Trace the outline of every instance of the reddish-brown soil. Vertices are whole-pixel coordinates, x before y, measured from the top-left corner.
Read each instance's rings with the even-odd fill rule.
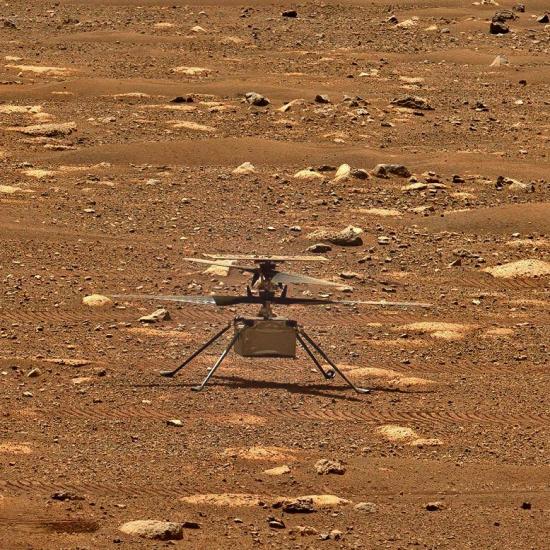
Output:
[[[550,261],[550,27],[535,20],[549,7],[546,0],[530,0],[505,35],[489,35],[489,21],[496,11],[513,7],[466,1],[406,0],[393,7],[382,1],[332,0],[296,4],[254,0],[63,0],[49,3],[18,0],[3,3],[0,20],[0,549],[8,549],[200,548],[261,547],[280,548],[546,548],[550,524],[549,393],[550,276],[494,278],[485,268],[525,259]],[[332,292],[333,298],[432,302],[431,309],[332,306],[279,308],[277,312],[299,320],[356,382],[376,390],[360,397],[339,381],[324,382],[303,353],[294,360],[250,360],[231,354],[203,393],[190,392],[222,349],[219,344],[173,379],[160,378],[157,371],[172,368],[237,312],[256,313],[244,307],[227,309],[167,304],[172,319],[144,328],[137,319],[163,304],[121,300],[100,309],[81,304],[89,294],[229,294],[243,290],[247,278],[207,274],[181,258],[208,253],[303,254],[312,243],[307,234],[321,228],[338,231],[350,224],[364,229],[362,246],[331,246],[330,263],[290,266],[292,270],[337,281],[342,272],[354,272],[353,293]],[[118,531],[121,524],[138,519],[198,522],[200,529],[184,529],[184,539],[170,543],[136,538]],[[425,188],[402,190],[412,182],[402,177],[333,180],[337,166],[371,171],[377,163],[403,163]],[[271,506],[276,500],[307,495],[334,495],[346,500],[327,506],[316,498],[314,514],[289,514]],[[319,475],[313,466],[321,458],[344,461],[344,475]],[[74,123],[57,136],[29,135],[28,125]],[[407,94],[425,98],[433,110],[400,108],[390,102]],[[330,165],[323,179],[294,179],[296,171]],[[246,92],[258,92],[271,100],[267,107],[253,107],[243,100]],[[253,174],[235,175],[232,170],[246,161],[256,166]],[[270,527],[269,516],[283,520],[285,528]],[[296,8],[298,18],[281,17],[282,10]],[[387,22],[392,13],[410,29]],[[504,56],[509,64],[491,66],[496,56]],[[315,102],[316,94],[329,95],[329,103]],[[286,465],[279,476],[265,471]],[[279,108],[298,99],[285,113]],[[171,102],[178,95],[191,102]]]

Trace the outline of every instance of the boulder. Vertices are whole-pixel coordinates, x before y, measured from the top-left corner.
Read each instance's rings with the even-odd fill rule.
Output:
[[[153,520],[137,520],[125,523],[119,527],[120,531],[126,534],[136,536],[147,539],[168,541],[169,540],[181,540],[183,537],[183,526],[179,523]]]
[[[401,164],[377,164],[373,170],[373,175],[380,177],[386,177],[391,174],[406,178],[411,176],[411,173],[408,168]]]
[[[170,314],[165,308],[161,308],[156,310],[152,313],[148,315],[143,316],[139,318],[139,321],[143,323],[155,323],[161,321],[170,320]]]
[[[101,307],[106,306],[112,304],[112,300],[109,297],[98,294],[94,294],[86,296],[82,299],[82,304],[93,307]]]
[[[339,232],[335,232],[322,229],[310,233],[307,237],[310,240],[318,240],[330,242],[330,243],[342,246],[358,246],[363,243],[361,235],[363,231],[359,228],[351,225]]]
[[[321,475],[333,474],[342,475],[344,474],[346,470],[344,465],[338,460],[320,459],[315,464],[315,469],[318,474]]]
[[[245,98],[248,103],[252,105],[261,107],[269,105],[270,103],[269,99],[258,93],[254,92],[249,92],[245,94]]]
[[[433,108],[426,99],[418,96],[408,95],[393,99],[391,102],[392,105],[413,109],[426,110],[433,110]]]

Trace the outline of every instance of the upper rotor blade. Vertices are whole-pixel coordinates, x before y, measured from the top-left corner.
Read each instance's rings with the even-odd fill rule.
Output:
[[[316,278],[304,275],[284,272],[277,272],[275,276],[271,279],[273,283],[289,284],[287,283],[296,284],[307,284],[321,286],[333,286],[343,288],[349,288],[349,285],[344,284]]]
[[[207,296],[179,295],[110,295],[114,298],[120,298],[129,300],[138,299],[143,300],[168,301],[188,303],[203,305],[228,306],[243,303],[256,303],[255,296],[238,296],[216,295]]]
[[[232,269],[254,273],[259,269],[255,267],[242,266],[238,265],[228,265],[227,261],[219,260],[218,261],[195,258],[187,258],[187,257],[182,260],[186,261],[211,265],[214,265]]]
[[[330,305],[334,304],[353,305],[359,304],[366,305],[388,306],[415,307],[432,307],[433,304],[416,302],[400,302],[374,301],[344,300],[337,300],[317,298],[284,297],[283,297],[275,297],[272,303],[290,305],[294,304],[315,305]]]

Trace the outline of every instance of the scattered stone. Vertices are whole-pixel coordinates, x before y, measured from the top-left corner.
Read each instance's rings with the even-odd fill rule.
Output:
[[[39,377],[41,374],[41,370],[38,368],[33,368],[27,373],[27,377],[32,378]]]
[[[444,509],[445,507],[444,503],[440,501],[433,501],[435,502],[431,502],[427,503],[425,507],[427,511],[439,511]]]
[[[377,510],[377,505],[371,502],[361,502],[354,506],[355,510],[367,513],[375,513]]]
[[[138,321],[145,323],[154,323],[171,319],[169,312],[163,308],[159,308],[150,314],[140,317]]]
[[[327,252],[332,250],[332,248],[330,245],[323,243],[318,243],[313,245],[312,245],[306,249],[307,252],[318,253],[322,253]]]
[[[183,528],[181,523],[151,520],[138,520],[125,523],[118,528],[125,534],[136,536],[147,539],[168,541],[169,540],[181,540],[183,537]]]
[[[525,5],[521,3],[520,3],[513,5],[512,9],[517,12],[524,13],[525,11]]]
[[[235,174],[241,175],[246,174],[251,174],[256,172],[256,170],[253,164],[247,161],[243,163],[233,170],[232,173]]]
[[[398,164],[379,164],[375,166],[372,172],[376,177],[381,177],[383,178],[388,176],[388,174],[391,174],[406,178],[411,176],[411,172],[404,165]]]
[[[339,530],[333,529],[329,534],[329,538],[332,540],[340,540],[343,536],[343,532]]]
[[[338,460],[320,459],[315,464],[315,468],[316,472],[320,475],[325,475],[332,474],[343,475],[346,470],[344,465]]]
[[[292,18],[296,18],[298,15],[297,11],[292,9],[290,10],[286,10],[281,13],[282,17]]]
[[[391,102],[392,105],[413,109],[426,110],[433,110],[433,107],[429,104],[427,100],[423,98],[418,96],[407,95],[402,97],[393,99]]]
[[[266,106],[270,104],[270,102],[267,98],[260,94],[255,92],[249,92],[245,94],[245,96],[247,102],[252,105],[261,107]]]
[[[181,427],[183,426],[183,422],[181,420],[177,419],[170,419],[166,421],[166,424],[169,426],[177,427]]]
[[[389,237],[385,236],[379,236],[377,239],[378,244],[382,245],[386,245],[391,243],[391,239]]]
[[[112,300],[109,297],[97,294],[94,294],[86,296],[82,299],[82,304],[93,307],[101,307],[106,306],[112,304]]]
[[[311,497],[300,497],[293,499],[285,499],[277,501],[273,505],[274,508],[281,508],[286,513],[312,513],[316,511]]]
[[[52,137],[69,135],[77,129],[76,123],[72,122],[66,123],[51,123],[39,124],[22,127],[18,127],[12,128],[20,133],[31,136],[41,136]]]
[[[363,242],[361,236],[363,231],[360,228],[350,225],[340,232],[335,233],[327,230],[317,230],[307,236],[308,240],[321,240],[330,242],[330,243],[342,246],[358,246],[364,243]]]
[[[317,94],[315,97],[315,101],[316,103],[327,104],[331,102],[329,97],[330,96],[326,95]]]
[[[345,280],[356,279],[362,279],[362,276],[359,274],[354,272],[350,272],[346,271],[347,272],[342,272],[338,275],[343,279]]]
[[[276,476],[283,475],[290,473],[290,467],[287,465],[281,465],[283,466],[275,467],[270,469],[264,470],[264,474],[272,476]]]

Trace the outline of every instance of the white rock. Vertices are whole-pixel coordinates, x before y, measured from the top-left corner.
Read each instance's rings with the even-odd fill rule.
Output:
[[[256,170],[253,164],[247,161],[243,163],[233,170],[232,173],[240,175],[245,174],[251,174],[256,172]]]
[[[336,182],[344,180],[350,177],[351,171],[351,166],[348,164],[344,164],[340,165],[335,175],[334,181]]]
[[[82,304],[93,307],[101,307],[106,306],[112,304],[112,300],[109,297],[97,294],[94,294],[86,296],[82,299]]]
[[[294,174],[294,178],[298,179],[307,180],[321,179],[325,179],[325,178],[322,174],[318,172],[308,168],[308,169],[301,170]]]
[[[120,531],[126,534],[148,539],[159,540],[181,540],[183,537],[183,528],[181,523],[151,520],[137,520],[125,523],[119,527]]]

